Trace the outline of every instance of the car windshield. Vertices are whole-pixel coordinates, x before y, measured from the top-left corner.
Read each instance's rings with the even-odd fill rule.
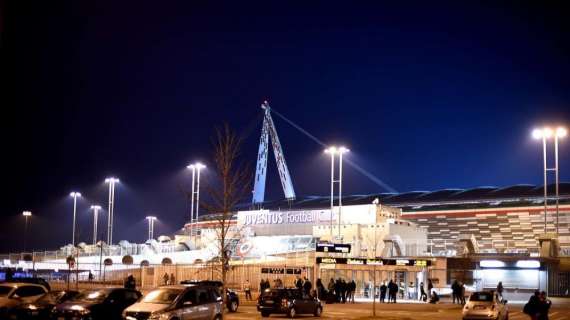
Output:
[[[93,290],[91,291],[86,291],[79,294],[72,300],[75,301],[96,302],[101,302],[108,296],[109,292],[110,291],[102,290]]]
[[[57,303],[59,298],[63,295],[63,292],[59,291],[52,291],[47,293],[38,299],[37,302],[40,303],[55,304]]]
[[[169,304],[173,302],[176,298],[182,291],[181,289],[157,289],[148,293],[142,300],[142,302],[146,303]]]
[[[471,301],[490,302],[494,301],[493,300],[493,296],[492,293],[480,292],[476,292],[471,295],[470,300]]]
[[[14,287],[8,286],[0,286],[0,296],[6,296],[10,293],[13,288]]]

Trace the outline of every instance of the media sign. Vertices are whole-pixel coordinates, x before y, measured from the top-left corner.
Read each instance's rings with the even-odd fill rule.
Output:
[[[316,260],[317,264],[328,265],[336,264],[359,265],[373,265],[390,266],[388,265],[397,266],[411,266],[426,267],[431,265],[431,260],[398,259],[374,259],[352,258],[341,258],[321,257],[317,257]]]

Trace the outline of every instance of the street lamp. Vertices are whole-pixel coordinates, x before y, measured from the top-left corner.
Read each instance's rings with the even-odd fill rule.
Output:
[[[546,234],[547,228],[547,171],[555,171],[555,189],[556,197],[555,195],[556,207],[556,232],[558,235],[559,229],[559,172],[558,149],[558,140],[567,136],[567,130],[563,127],[559,127],[555,130],[548,127],[545,127],[541,129],[538,128],[533,130],[532,137],[538,140],[542,139],[543,149],[543,163],[544,195],[544,231]],[[555,152],[555,168],[547,168],[546,141],[554,136]]]
[[[115,184],[119,182],[119,178],[110,177],[105,179],[105,183],[109,183],[109,189],[108,212],[108,220],[107,239],[107,243],[108,245],[112,245],[113,226],[114,212],[114,206]]]
[[[349,152],[350,150],[343,146],[339,147],[331,146],[324,151],[331,155],[331,241],[332,239],[332,219],[334,203],[334,182],[339,182],[339,205],[338,228],[338,237],[340,240],[341,234],[341,226],[342,204],[342,166],[343,154]],[[335,153],[339,155],[339,180],[334,180],[334,157]]]
[[[154,227],[154,223],[157,218],[154,216],[147,216],[146,218],[148,221],[148,240],[149,240],[153,239]]]
[[[22,215],[24,216],[25,220],[24,240],[24,251],[28,250],[27,249],[27,237],[28,221],[29,219],[32,215],[31,211],[23,211]]]
[[[101,209],[101,206],[97,205],[93,205],[89,208],[92,210],[93,210],[94,219],[93,226],[93,244],[96,245],[97,237],[98,218],[98,213]]]
[[[191,229],[190,233],[192,236],[192,231],[194,219],[195,216],[195,221],[198,222],[199,216],[199,200],[200,178],[200,173],[202,169],[207,167],[201,163],[197,162],[198,163],[188,165],[187,168],[192,170],[192,176],[191,199]],[[196,198],[196,207],[194,204],[194,198]],[[196,212],[194,216],[194,207]],[[196,177],[196,172],[197,174],[197,180]]]
[[[76,216],[77,202],[77,198],[81,197],[81,193],[77,192],[71,192],[70,195],[73,199],[73,218],[72,237],[72,244],[74,248],[75,246],[75,238],[76,220]]]

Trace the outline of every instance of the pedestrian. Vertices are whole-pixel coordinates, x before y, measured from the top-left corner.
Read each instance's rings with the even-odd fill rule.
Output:
[[[539,297],[539,301],[537,311],[537,320],[547,320],[549,319],[548,314],[550,308],[552,304],[552,303],[546,296],[546,291],[541,291]]]
[[[265,289],[265,283],[264,279],[261,279],[259,285],[260,291],[260,295],[262,294]]]
[[[244,288],[245,296],[246,300],[252,300],[251,291],[251,286],[249,280],[246,280],[244,284]]]
[[[454,304],[455,304],[457,300],[457,303],[459,303],[459,290],[460,290],[458,281],[456,280],[454,280],[451,286],[452,291],[453,303]]]
[[[394,281],[392,284],[393,289],[392,298],[392,302],[395,303],[396,303],[397,297],[396,298],[398,291],[399,293],[399,287],[397,283],[397,282]]]
[[[523,309],[523,313],[527,314],[530,318],[532,320],[537,320],[538,318],[539,307],[540,301],[540,294],[539,290],[536,290],[529,300],[524,306]]]
[[[501,301],[503,300],[503,294],[504,288],[502,282],[503,281],[499,281],[496,289],[497,294],[498,294]]]
[[[174,273],[171,273],[170,276],[170,283],[171,285],[175,285],[176,283],[175,277]]]
[[[380,287],[380,301],[381,303],[385,303],[385,300],[387,291],[387,287],[385,283],[384,281]]]
[[[323,284],[320,278],[318,278],[316,282],[316,286],[317,298],[322,299],[326,296],[325,289]]]
[[[335,300],[336,300],[335,289],[336,285],[334,280],[335,279],[331,278],[328,285],[327,290],[328,288],[327,303],[332,303],[334,299]]]
[[[341,282],[340,278],[338,278],[335,283],[335,287],[334,288],[336,301],[337,303],[341,302]]]
[[[90,270],[89,273],[88,278],[89,282],[92,282],[94,278],[94,276]]]
[[[168,273],[165,273],[163,277],[163,281],[164,285],[168,285],[169,283],[169,278]]]
[[[303,287],[303,282],[301,278],[299,277],[297,277],[297,279],[295,283],[295,287],[301,292]]]
[[[460,291],[459,289],[460,296],[460,300],[462,305],[464,305],[466,304],[465,297],[465,285],[462,281],[460,284]],[[502,296],[501,299],[502,301]]]
[[[129,274],[125,279],[124,284],[124,288],[126,289],[130,289],[134,290],[136,287],[136,282],[134,276],[131,274]]]
[[[433,289],[433,284],[431,279],[428,279],[428,298],[431,298],[432,293]]]
[[[312,284],[305,276],[303,284],[303,289],[304,295],[309,296],[312,288]]]
[[[420,298],[419,300],[426,302],[427,300],[427,295],[424,288],[424,284],[422,281],[420,284]]]
[[[350,296],[349,302],[353,303],[354,305],[355,301],[355,298],[356,284],[354,280],[350,280],[352,281],[349,284],[349,293],[350,291],[349,298]]]

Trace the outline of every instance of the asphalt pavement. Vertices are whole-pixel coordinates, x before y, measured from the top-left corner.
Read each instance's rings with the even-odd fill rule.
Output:
[[[416,319],[443,320],[461,319],[461,314],[462,306],[454,305],[450,303],[428,304],[408,303],[386,304],[376,304],[376,317],[372,316],[372,303],[357,303],[353,304],[325,304],[321,319],[344,319],[351,320],[380,319],[390,320],[403,319],[409,320]],[[240,307],[237,313],[227,314],[226,319],[235,320],[243,320],[262,319],[253,302],[247,302]],[[554,298],[553,305],[550,314],[550,320],[566,320],[570,319],[570,299],[558,299]],[[514,304],[509,306],[509,320],[529,320],[528,316],[522,313],[523,304]],[[271,315],[268,319],[287,319],[286,315]],[[298,319],[319,319],[310,315],[299,315]]]

